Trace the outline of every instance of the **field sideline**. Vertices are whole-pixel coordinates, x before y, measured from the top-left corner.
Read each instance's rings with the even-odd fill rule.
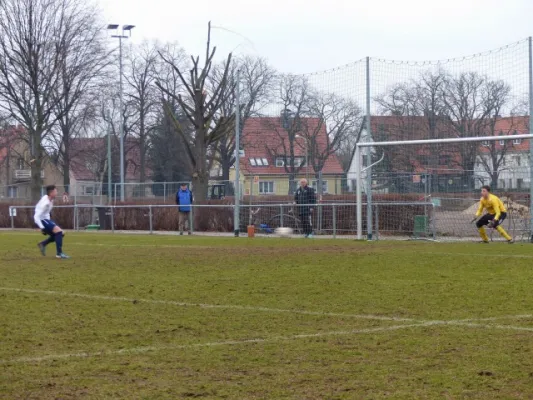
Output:
[[[229,238],[67,233],[64,250],[72,260],[55,260],[52,246],[44,259],[35,245],[42,235],[26,232],[0,232],[0,337],[0,399],[166,399],[189,398],[218,399],[411,399],[416,398],[533,399],[533,245],[493,243],[359,242],[348,240],[241,239]]]

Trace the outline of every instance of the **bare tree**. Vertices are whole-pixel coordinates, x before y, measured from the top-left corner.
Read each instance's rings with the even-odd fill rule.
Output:
[[[179,76],[171,65],[178,66],[179,71],[187,67],[187,58],[183,49],[175,43],[164,44],[159,50],[164,54],[166,60],[172,61],[170,64],[158,59],[156,66],[156,78],[158,85],[163,86],[165,90],[160,90],[158,94],[156,114],[156,125],[150,133],[150,151],[155,181],[181,181],[190,180],[193,172],[191,161],[186,149],[193,145],[193,134],[194,130],[186,117],[180,111],[180,107],[175,99],[182,91],[183,85]]]
[[[275,70],[269,65],[265,59],[248,56],[237,60],[232,65],[229,79],[232,84],[228,85],[228,89],[232,89],[237,84],[236,80],[237,70],[239,70],[240,80],[240,122],[241,132],[247,121],[250,117],[259,116],[262,110],[272,98],[273,86],[276,76]],[[229,181],[230,170],[235,162],[235,130],[234,126],[228,126],[228,132],[222,136],[216,144],[216,148],[213,154],[213,159],[219,163],[222,171],[222,180]],[[234,112],[236,101],[235,92],[233,89],[226,97],[226,101],[221,105],[219,113],[215,116],[215,120],[219,118],[226,118]],[[215,87],[220,84],[224,74],[224,65],[219,65],[214,70],[211,84]]]
[[[487,119],[486,128],[483,136],[500,136],[509,135],[519,127],[520,118],[510,117],[502,119],[502,111],[509,101],[510,94],[511,90],[509,85],[502,81],[487,81],[485,87],[485,100],[492,109],[492,114]],[[484,144],[482,151],[478,155],[478,159],[484,170],[490,176],[492,188],[497,188],[499,176],[505,164],[507,154],[512,145],[512,141],[504,140],[503,145],[495,141],[490,141]]]
[[[345,143],[349,142],[354,145],[361,139],[361,124],[363,120],[363,115],[362,110],[354,101],[340,97],[334,94],[319,94],[310,101],[309,118],[302,121],[303,128],[302,131],[308,145],[309,157],[309,162],[313,169],[317,178],[328,160],[333,157],[341,150]],[[323,188],[319,186],[318,190],[320,193]]]
[[[374,139],[381,140],[437,139],[448,136],[448,131],[446,123],[447,119],[442,95],[448,74],[442,70],[435,71],[426,71],[421,73],[419,77],[397,85],[375,99],[379,105],[381,113],[393,117],[387,119],[387,128],[373,125],[379,132],[373,132],[374,136],[384,135],[385,137]],[[445,148],[437,144],[426,146],[418,153],[420,165],[434,173],[441,167],[441,155],[447,152]],[[395,159],[394,163],[397,170],[408,171],[412,169],[413,158],[409,148],[384,148],[386,157]]]
[[[55,43],[56,51],[60,57],[59,83],[53,92],[58,124],[52,131],[51,139],[54,143],[57,154],[56,162],[63,172],[63,183],[67,192],[70,184],[71,146],[72,140],[83,133],[86,127],[94,122],[98,117],[99,98],[102,87],[102,78],[109,63],[109,52],[106,48],[105,40],[96,7],[92,5],[75,4],[68,21],[65,25],[65,32],[60,41]]]
[[[134,111],[135,121],[132,128],[134,133],[138,139],[140,158],[140,182],[146,181],[146,165],[150,132],[157,124],[155,112],[157,104],[157,89],[154,84],[156,77],[156,73],[158,58],[158,45],[146,42],[136,48],[129,58],[129,66],[126,78],[127,87],[126,92],[129,99],[130,105]]]
[[[199,57],[192,57],[192,66],[187,79],[182,71],[182,66],[175,64],[174,60],[168,58],[163,53],[159,52],[162,59],[169,64],[180,78],[184,88],[183,93],[177,94],[171,92],[157,80],[156,85],[165,93],[176,101],[183,113],[194,127],[194,135],[191,143],[187,142],[186,134],[180,127],[178,119],[174,118],[175,127],[184,137],[187,148],[187,155],[191,162],[193,171],[191,178],[199,199],[207,197],[209,175],[208,162],[208,149],[228,132],[228,128],[234,123],[235,113],[219,118],[215,123],[214,118],[226,101],[228,94],[234,90],[227,87],[232,85],[228,78],[231,66],[232,54],[228,55],[224,69],[224,73],[219,85],[208,91],[207,83],[213,67],[213,61],[216,51],[216,47],[211,48],[211,26],[209,22],[205,62],[201,67]],[[171,113],[172,109],[166,108]]]
[[[305,149],[304,125],[303,121],[308,117],[310,110],[311,103],[314,93],[306,77],[291,75],[285,75],[280,77],[279,82],[279,88],[275,99],[276,103],[280,104],[282,109],[279,119],[275,118],[263,118],[261,129],[269,132],[269,136],[273,136],[273,140],[259,144],[265,147],[271,158],[275,160],[282,159],[285,172],[289,175],[289,192],[292,193],[295,189],[295,183],[296,175],[302,170],[305,165],[305,156],[299,156],[296,154],[301,152],[302,145]],[[304,143],[297,143],[300,136]]]
[[[502,82],[495,82],[475,72],[467,72],[455,77],[448,77],[443,92],[443,101],[447,118],[447,122],[454,136],[459,138],[484,136],[490,128],[491,119],[507,100],[510,88]],[[456,161],[463,172],[465,181],[463,185],[468,187],[473,185],[474,170],[479,152],[479,142],[467,142],[456,146],[460,158]]]
[[[31,193],[34,200],[40,196],[40,188],[42,183],[41,172],[43,167],[44,157],[43,141],[53,125],[64,115],[65,110],[59,111],[58,106],[66,95],[61,88],[63,83],[62,76],[65,57],[65,45],[75,43],[78,37],[86,38],[81,34],[75,21],[92,18],[92,9],[80,0],[5,0],[0,3],[0,77],[0,106],[26,129],[31,158]],[[81,68],[84,62],[82,57],[75,68]],[[79,52],[79,46],[74,47]]]

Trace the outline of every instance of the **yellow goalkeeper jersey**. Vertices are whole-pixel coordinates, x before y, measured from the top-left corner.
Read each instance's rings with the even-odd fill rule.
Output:
[[[490,193],[487,199],[482,197],[480,200],[480,205],[478,210],[476,214],[476,218],[482,215],[484,208],[487,212],[487,213],[495,216],[494,219],[498,221],[502,212],[507,212],[505,206],[499,197],[498,197]]]

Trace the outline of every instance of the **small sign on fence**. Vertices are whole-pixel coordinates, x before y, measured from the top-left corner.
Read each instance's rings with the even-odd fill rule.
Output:
[[[9,216],[12,217],[16,217],[17,215],[17,209],[15,208],[10,207],[9,210]]]

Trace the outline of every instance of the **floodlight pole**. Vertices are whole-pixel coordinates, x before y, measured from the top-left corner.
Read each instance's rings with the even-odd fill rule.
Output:
[[[123,39],[127,39],[131,36],[131,30],[135,27],[132,25],[122,25],[122,34],[118,35],[112,35],[112,38],[117,38],[119,41],[119,96],[120,118],[119,134],[120,152],[120,201],[125,202],[125,169],[124,135],[124,114],[123,87]],[[107,29],[118,29],[118,25],[109,25]],[[129,37],[123,33],[127,31],[130,33]]]
[[[239,237],[240,227],[240,71],[241,70],[237,69],[236,74],[236,82],[235,121],[235,193],[234,222],[234,231],[235,237]]]

